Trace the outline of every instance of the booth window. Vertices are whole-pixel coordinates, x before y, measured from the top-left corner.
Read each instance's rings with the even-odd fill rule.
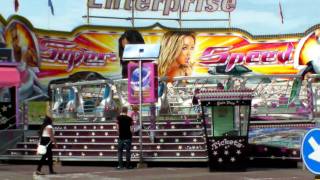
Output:
[[[234,129],[234,107],[232,106],[213,106],[212,109],[212,120],[214,125],[213,130],[213,136],[217,136],[234,135],[230,133],[232,133]]]

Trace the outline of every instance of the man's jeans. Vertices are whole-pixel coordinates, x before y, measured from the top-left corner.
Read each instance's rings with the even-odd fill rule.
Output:
[[[131,147],[132,139],[128,139],[122,140],[118,139],[118,158],[119,166],[122,167],[123,167],[123,156],[122,158],[123,153],[123,149],[127,150],[126,151],[126,166],[129,166],[130,162],[131,154],[130,149],[131,151]]]

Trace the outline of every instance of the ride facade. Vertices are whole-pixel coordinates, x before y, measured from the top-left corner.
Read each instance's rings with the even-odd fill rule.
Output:
[[[209,137],[217,133],[222,136],[240,136],[245,131],[248,155],[247,160],[261,159],[289,159],[300,160],[299,150],[301,139],[306,131],[317,125],[320,108],[320,92],[319,75],[305,73],[310,61],[314,58],[318,45],[314,27],[301,34],[264,37],[254,36],[240,29],[201,29],[187,33],[171,29],[149,27],[139,29],[147,44],[158,44],[165,41],[170,48],[170,38],[180,38],[184,47],[174,50],[180,52],[172,56],[172,60],[165,59],[162,55],[169,56],[173,54],[162,45],[159,60],[153,63],[159,76],[154,78],[158,81],[157,86],[151,91],[158,96],[156,103],[143,103],[140,109],[142,121],[142,140],[134,136],[132,159],[137,162],[142,156],[144,161],[208,162],[209,158],[205,133]],[[21,17],[16,17],[7,22],[3,20],[4,38],[8,48],[15,49],[12,28],[16,28],[22,44],[29,48],[18,62],[15,56],[13,61],[22,64],[19,68],[22,79],[19,102],[23,108],[21,122],[30,133],[24,136],[27,141],[19,142],[12,148],[7,148],[1,159],[5,160],[18,159],[37,159],[35,148],[38,139],[32,132],[32,127],[36,126],[31,110],[38,108],[30,103],[36,97],[45,97],[48,102],[47,109],[57,121],[56,130],[58,149],[54,149],[54,155],[64,161],[82,160],[87,161],[115,161],[117,140],[114,120],[121,106],[130,106],[128,91],[131,81],[122,78],[120,62],[117,52],[117,41],[126,29],[111,27],[94,27],[79,28],[70,33],[57,33],[34,29],[27,20]],[[231,107],[217,108],[200,104],[202,95],[220,105],[236,103]],[[246,108],[240,106],[238,102],[250,98]],[[30,88],[26,87],[32,87],[32,93],[28,95]],[[223,119],[233,119],[225,123]],[[144,145],[138,148],[139,141]],[[161,69],[168,68],[167,72]]]

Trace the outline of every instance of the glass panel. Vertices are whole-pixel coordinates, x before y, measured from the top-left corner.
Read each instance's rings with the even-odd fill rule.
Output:
[[[250,106],[240,106],[240,127],[241,125],[240,134],[242,136],[247,136],[248,130],[248,122],[249,116]]]
[[[213,131],[213,135],[216,136],[225,136],[232,135],[230,136],[237,135],[237,132],[234,132],[234,107],[232,106],[213,106],[212,109],[212,115]]]

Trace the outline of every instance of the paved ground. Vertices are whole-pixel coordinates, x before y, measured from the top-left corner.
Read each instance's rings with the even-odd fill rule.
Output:
[[[163,179],[167,180],[171,179],[184,180],[205,180],[209,179],[222,180],[313,180],[315,177],[306,170],[294,168],[286,169],[273,169],[265,168],[249,169],[245,172],[209,172],[207,168],[203,167],[187,168],[177,168],[153,167],[128,170],[117,170],[113,167],[95,166],[62,166],[56,165],[55,170],[59,173],[56,175],[50,175],[38,176],[34,174],[35,165],[24,165],[0,164],[0,179],[3,180],[61,180],[69,179],[84,180],[92,179],[93,180],[112,180],[129,179],[133,180],[150,179],[158,180]],[[46,165],[42,172],[47,173],[48,169]]]

